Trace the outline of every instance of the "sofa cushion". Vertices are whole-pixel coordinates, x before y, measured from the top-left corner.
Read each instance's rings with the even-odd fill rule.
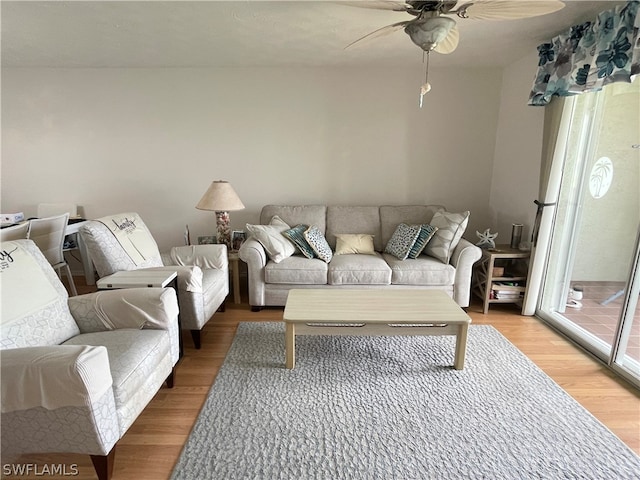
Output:
[[[336,234],[336,248],[335,255],[352,254],[366,254],[371,255],[375,254],[373,239],[373,235],[363,234]]]
[[[420,232],[418,236],[409,253],[408,258],[413,259],[417,258],[422,252],[437,230],[437,228],[428,224],[424,224],[420,226]]]
[[[359,255],[355,254],[335,255],[329,265],[328,278],[329,285],[389,285],[391,282],[391,269],[378,252],[373,255]]]
[[[293,284],[316,285],[325,285],[327,282],[327,263],[319,259],[310,259],[300,256],[292,256],[279,263],[268,262],[264,271],[266,283],[275,284]]]
[[[329,206],[327,209],[327,226],[325,234],[327,241],[332,248],[336,249],[336,234],[366,234],[373,235],[375,250],[379,252],[383,250],[385,244],[380,239],[380,216],[378,207],[366,206]]]
[[[314,224],[302,233],[313,250],[316,256],[327,263],[331,261],[333,255],[332,251],[323,234]]]
[[[393,234],[398,224],[405,223],[410,225],[417,224],[430,224],[430,222],[436,212],[446,210],[442,205],[420,205],[388,206],[380,206],[379,208],[381,235],[381,241],[383,245],[386,245]]]
[[[300,224],[309,225],[316,225],[319,229],[324,234],[326,230],[326,206],[322,205],[305,205],[293,206],[271,205],[266,205],[261,209],[260,224],[268,224],[270,220],[274,215],[278,216],[289,225],[296,225]]]
[[[469,210],[461,213],[437,212],[429,223],[438,229],[424,250],[424,253],[438,259],[444,263],[448,263],[451,256],[466,228],[470,214]]]
[[[277,263],[294,254],[296,249],[293,243],[281,233],[286,230],[290,230],[290,226],[276,215],[271,220],[269,225],[256,225],[246,224],[246,227],[250,234],[260,242],[269,256],[271,260]]]
[[[414,225],[410,226],[404,223],[400,223],[397,227],[394,233],[385,248],[384,252],[392,255],[400,260],[405,260],[408,256],[420,233],[421,228],[420,225]]]
[[[445,264],[434,258],[428,256],[422,255],[415,259],[400,260],[389,254],[384,254],[384,258],[387,262],[392,271],[391,282],[394,285],[427,285],[432,286],[453,285],[455,277],[455,268],[449,264]]]

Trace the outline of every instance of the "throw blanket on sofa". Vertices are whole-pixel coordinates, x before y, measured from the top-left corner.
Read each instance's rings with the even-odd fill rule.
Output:
[[[159,255],[158,247],[150,232],[137,213],[124,213],[103,217],[97,220],[104,224],[114,235],[117,240],[136,266],[140,266],[143,262],[152,257]]]

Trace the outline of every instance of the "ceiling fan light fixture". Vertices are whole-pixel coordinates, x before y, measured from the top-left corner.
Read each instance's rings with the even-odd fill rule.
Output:
[[[439,43],[445,39],[451,30],[457,24],[454,20],[450,18],[442,16],[436,16],[434,17],[417,19],[408,24],[404,29],[411,39],[413,43],[420,47],[424,51],[428,52],[436,48]]]

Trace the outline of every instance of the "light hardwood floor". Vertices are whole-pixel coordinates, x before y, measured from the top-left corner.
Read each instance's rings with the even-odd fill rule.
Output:
[[[216,314],[203,330],[201,350],[194,350],[189,334],[185,334],[185,354],[177,367],[176,383],[173,389],[162,388],[117,446],[113,480],[161,480],[169,477],[209,390],[232,342],[238,323],[246,321],[281,321],[283,309],[266,309],[258,313],[251,312],[243,291],[243,304],[237,305],[232,304],[232,295],[228,298],[226,312]],[[640,392],[616,376],[605,367],[535,318],[519,316],[516,306],[506,304],[492,305],[487,315],[482,314],[481,302],[475,301],[467,311],[475,324],[491,324],[497,329],[579,402],[636,452],[640,455]],[[38,464],[40,471],[47,465],[65,464],[68,472],[72,465],[77,465],[79,474],[71,478],[88,479],[96,478],[89,456],[83,455],[24,455],[18,458],[2,458],[2,478],[17,478],[6,474],[10,462]],[[80,293],[91,291],[79,278],[76,284]],[[43,477],[65,479],[69,476],[48,476]],[[32,475],[18,478],[44,478]]]

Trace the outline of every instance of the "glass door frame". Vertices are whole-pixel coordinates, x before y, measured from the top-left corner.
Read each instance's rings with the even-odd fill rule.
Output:
[[[639,224],[635,248],[635,257],[632,263],[626,284],[627,287],[619,320],[616,331],[608,364],[611,368],[636,386],[640,387],[640,373],[635,374],[624,365],[627,345],[631,334],[631,330],[640,295],[640,226]],[[634,367],[640,371],[640,362],[635,362],[635,360],[629,359],[630,363],[637,363]]]
[[[592,133],[602,120],[598,114],[604,101],[604,95],[593,94],[592,114],[583,116],[579,121],[583,122],[583,127],[580,133],[579,157],[573,179],[577,190],[569,201],[572,212],[568,217],[572,226],[559,238],[553,238],[560,206],[555,206],[551,223],[551,234],[545,262],[541,291],[537,301],[535,314],[569,337],[580,346],[598,358],[631,383],[640,388],[640,363],[630,358],[626,358],[626,349],[629,338],[640,291],[640,223],[638,224],[634,251],[635,257],[630,258],[630,268],[626,280],[623,306],[620,311],[612,344],[608,343],[573,323],[562,315],[564,311],[561,300],[567,297],[570,286],[569,280],[575,254],[575,246],[573,240],[576,236],[576,227],[579,223],[582,207],[581,200],[585,194],[585,177],[587,173],[588,158],[593,158],[594,142],[583,141],[588,138],[592,138]],[[544,292],[549,272],[549,261],[556,241],[562,241],[567,247],[565,251],[565,262],[561,269],[563,276],[557,278],[563,283],[561,287],[557,284],[551,293],[552,299],[546,298],[550,293]],[[560,201],[560,184],[567,179],[565,169],[568,157],[566,147],[560,167],[554,170],[561,178],[557,180],[558,186],[558,193],[556,197]],[[571,114],[571,122],[577,121],[574,117],[575,107],[568,108],[563,115]],[[542,309],[546,300],[547,306],[550,311]],[[625,366],[625,362],[631,362],[632,368]],[[555,181],[550,178],[550,185]],[[557,310],[553,310],[554,304]]]

